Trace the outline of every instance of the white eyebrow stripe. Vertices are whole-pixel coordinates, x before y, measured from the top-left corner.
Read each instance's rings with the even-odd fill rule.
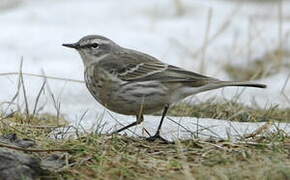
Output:
[[[94,41],[98,42],[96,43],[103,44],[107,44],[111,43],[107,40],[98,39]]]
[[[85,46],[93,43],[104,44],[110,44],[110,41],[101,39],[95,39],[93,40],[87,40],[82,43],[81,42],[81,46]]]

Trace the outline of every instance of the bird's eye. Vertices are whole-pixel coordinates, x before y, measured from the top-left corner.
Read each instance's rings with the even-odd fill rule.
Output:
[[[99,46],[99,44],[98,43],[95,43],[91,44],[91,47],[94,48],[98,48]]]

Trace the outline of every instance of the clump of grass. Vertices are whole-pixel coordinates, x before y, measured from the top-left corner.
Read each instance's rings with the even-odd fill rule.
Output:
[[[40,125],[47,126],[54,126],[52,125],[59,126],[63,126],[68,125],[68,122],[61,116],[62,117],[57,117],[53,115],[45,113],[44,114],[32,115],[28,116],[28,117],[22,113],[15,112],[17,113],[10,114],[8,117],[5,118],[7,122],[8,121],[12,122],[25,124],[25,123],[29,122],[30,125],[35,125],[42,126]]]
[[[290,177],[288,161],[284,159],[288,156],[288,151],[280,147],[271,147],[266,144],[244,144],[225,142],[214,142],[189,140],[171,144],[149,143],[148,141],[122,136],[100,136],[90,135],[81,139],[73,140],[63,146],[66,147],[72,147],[79,150],[72,153],[72,161],[76,162],[80,162],[84,159],[89,159],[87,162],[78,164],[62,172],[62,174],[56,176],[68,178],[99,179],[160,179],[160,177],[167,179],[180,179],[191,178],[202,179],[227,177],[229,179],[233,178],[238,179],[249,178],[247,179],[273,178]]]
[[[163,144],[159,142],[149,142],[143,139],[117,135],[106,135],[86,134],[73,139],[64,139],[56,140],[51,138],[52,130],[45,128],[35,128],[43,125],[43,119],[48,118],[52,126],[57,125],[58,119],[53,116],[37,117],[27,116],[16,113],[6,117],[2,117],[0,123],[0,130],[1,134],[8,133],[17,133],[19,137],[32,139],[36,141],[37,147],[33,148],[67,150],[64,154],[60,152],[65,159],[66,165],[56,170],[52,171],[44,178],[65,179],[160,179],[160,177],[167,179],[210,179],[214,178],[241,179],[273,179],[290,178],[290,167],[289,152],[290,138],[282,131],[261,134],[235,142],[192,139],[179,141],[174,144]],[[40,158],[44,158],[53,152],[48,151],[46,152],[30,152]],[[15,123],[6,124],[7,120]],[[33,118],[28,121],[27,118]],[[20,122],[29,122],[28,124]]]
[[[53,130],[62,127],[67,126],[70,124],[62,117],[58,117],[48,114],[31,115],[27,115],[22,113],[17,112],[4,116],[3,113],[0,117],[0,137],[1,135],[10,134],[16,134],[21,138],[26,138],[31,139],[37,141],[47,137]],[[51,139],[47,139],[47,142],[53,142],[53,140]]]
[[[282,109],[277,106],[271,106],[267,108],[249,107],[234,101],[230,101],[218,102],[213,99],[209,99],[208,101],[197,104],[188,104],[184,103],[173,106],[170,110],[168,114],[172,116],[185,116],[201,118],[205,118],[222,119],[234,121],[245,122],[261,122],[270,121],[285,122],[289,122],[290,118],[290,108],[286,108]]]
[[[289,69],[290,65],[290,64],[286,64],[282,62],[282,59],[290,57],[290,53],[288,50],[280,49],[276,49],[267,53],[261,57],[249,62],[246,66],[237,66],[230,64],[228,64],[224,65],[224,68],[227,73],[230,77],[231,79],[240,81],[253,80],[259,79],[270,76],[279,72],[283,68],[288,67]]]

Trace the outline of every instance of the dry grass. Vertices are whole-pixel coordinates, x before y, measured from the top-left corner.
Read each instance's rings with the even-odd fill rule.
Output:
[[[64,167],[53,171],[44,178],[61,179],[212,179],[286,179],[290,178],[290,162],[289,158],[290,138],[284,131],[280,130],[274,132],[259,133],[242,140],[234,142],[192,139],[181,141],[174,144],[163,144],[159,142],[148,142],[143,139],[117,135],[103,135],[87,134],[71,139],[54,139],[50,137],[54,126],[66,125],[65,120],[61,120],[55,116],[45,115],[29,116],[16,113],[6,116],[2,116],[0,123],[0,134],[17,133],[19,137],[32,139],[36,142],[38,146],[32,149],[48,149],[69,150],[65,153],[60,153],[67,163]],[[213,104],[205,103],[198,106],[201,116],[209,115],[218,117],[217,113],[228,107],[228,111],[235,107],[247,108],[237,104]],[[259,112],[253,109],[251,110],[253,114],[263,114],[266,119],[268,115],[281,114],[279,109],[273,108],[274,113],[269,113],[269,110]],[[51,152],[30,152],[41,158],[47,157]],[[170,112],[173,114],[189,107],[183,108],[181,104]],[[209,112],[205,111],[205,109],[214,109],[217,111]],[[188,116],[197,113],[188,111]],[[259,121],[254,115],[252,121]]]
[[[268,52],[261,57],[253,60],[249,62],[246,66],[237,66],[230,64],[228,64],[224,65],[224,68],[227,73],[231,79],[236,80],[242,81],[249,80],[254,80],[259,79],[273,75],[278,73],[283,69],[287,68],[289,69],[290,68],[290,64],[285,62],[288,62],[286,61],[282,62],[282,59],[288,59],[290,56],[290,52],[286,50],[279,49],[275,49],[275,50]]]
[[[179,104],[171,108],[168,114],[172,116],[185,116],[201,118],[206,118],[221,119],[242,122],[266,122],[270,121],[283,122],[290,122],[290,108],[286,108],[282,109],[278,107],[278,105],[274,106],[270,106],[266,108],[256,107],[249,107],[234,101],[216,101],[213,99],[209,99],[208,101],[198,104],[193,104],[195,105],[190,104],[182,103],[184,104]]]
[[[213,178],[232,179],[242,179],[246,178],[251,179],[279,179],[285,177],[290,178],[290,169],[289,165],[287,143],[277,140],[275,145],[271,143],[244,143],[216,142],[192,140],[184,141],[168,145],[169,144],[150,143],[143,140],[119,136],[97,136],[89,135],[89,136],[68,142],[63,145],[64,148],[73,148],[78,150],[72,153],[72,162],[80,162],[84,159],[90,158],[86,163],[79,164],[63,171],[61,175],[56,175],[56,177],[91,179],[184,179],[188,178],[205,179]]]

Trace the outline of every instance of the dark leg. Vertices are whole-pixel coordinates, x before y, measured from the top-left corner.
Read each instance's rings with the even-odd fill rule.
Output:
[[[113,132],[112,134],[115,134],[125,130],[129,128],[137,125],[143,122],[144,120],[144,119],[143,115],[137,115],[136,117],[136,121],[118,130]]]
[[[168,141],[160,136],[160,132],[164,119],[169,108],[169,105],[165,105],[162,115],[161,120],[158,127],[157,131],[154,136],[152,136],[146,139],[149,141],[156,141],[154,140],[159,139],[167,143],[168,143]]]

